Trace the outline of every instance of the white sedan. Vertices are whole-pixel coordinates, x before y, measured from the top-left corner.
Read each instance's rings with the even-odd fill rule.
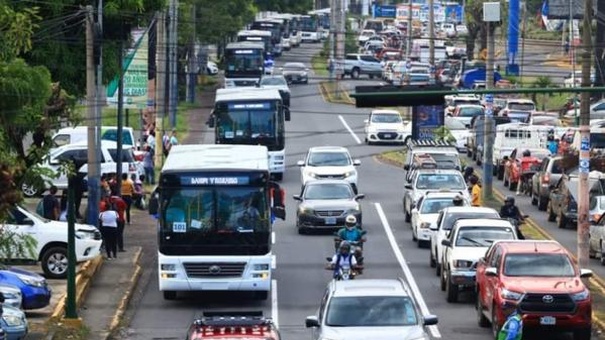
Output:
[[[431,228],[432,226],[434,230],[439,213],[442,209],[453,206],[453,201],[456,196],[461,194],[457,192],[430,192],[420,199],[417,205],[412,211],[411,223],[412,229],[412,237],[414,241],[417,241],[419,248],[430,243],[432,233]],[[464,206],[470,206],[470,202],[463,198]]]
[[[347,148],[336,146],[322,146],[320,147],[314,147],[310,148],[305,159],[297,162],[297,164],[301,169],[301,183],[303,187],[308,182],[313,180],[332,179],[343,179],[350,183],[356,194],[358,190],[358,176],[356,168],[361,164],[360,160],[353,160]]]
[[[411,129],[412,129],[411,123],[403,120],[399,112],[395,110],[372,110],[368,119],[364,121],[365,142],[369,145],[375,143],[391,143],[406,144],[411,137],[412,133]]]

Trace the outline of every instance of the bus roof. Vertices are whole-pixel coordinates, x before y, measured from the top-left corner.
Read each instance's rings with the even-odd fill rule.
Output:
[[[264,50],[264,46],[262,43],[258,42],[242,41],[244,42],[235,42],[229,43],[226,47],[226,49],[259,49]]]
[[[162,172],[169,172],[203,170],[269,170],[269,156],[267,147],[258,145],[198,144],[186,144],[184,145],[176,145],[172,147],[168,156],[165,161]]]
[[[238,32],[238,36],[262,36],[271,37],[271,32],[263,30],[243,30]]]
[[[216,92],[215,102],[234,101],[243,100],[241,101],[250,100],[282,100],[281,96],[278,89],[272,88],[257,88],[252,87],[248,88],[237,88],[217,89]]]

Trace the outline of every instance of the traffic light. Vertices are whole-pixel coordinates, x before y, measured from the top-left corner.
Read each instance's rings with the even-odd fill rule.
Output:
[[[454,93],[451,88],[438,85],[428,85],[426,86],[420,85],[395,86],[391,85],[382,86],[356,86],[355,93],[349,95],[355,99],[356,103],[356,107],[360,108],[373,107],[406,106],[414,106],[445,105],[445,100],[444,95]]]

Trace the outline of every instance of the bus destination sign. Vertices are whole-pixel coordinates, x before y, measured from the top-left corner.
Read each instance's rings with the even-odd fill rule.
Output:
[[[223,177],[217,177],[195,176],[182,176],[181,179],[181,185],[189,185],[212,186],[225,186],[248,185],[250,182],[249,177],[240,176],[234,177],[227,176]]]

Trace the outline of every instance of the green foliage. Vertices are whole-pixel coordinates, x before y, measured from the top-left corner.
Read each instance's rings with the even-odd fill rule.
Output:
[[[452,143],[456,142],[456,140],[449,129],[445,126],[442,126],[434,130],[434,136],[437,141],[443,141]]]
[[[542,88],[557,87],[555,83],[553,82],[551,77],[547,76],[540,76],[536,78],[536,79],[531,85],[532,88]],[[551,96],[554,94],[550,93],[552,94],[542,94],[541,97],[541,104],[542,110],[545,110],[546,102],[546,98],[547,96]],[[533,92],[531,96],[536,106],[540,106],[537,100],[537,94]]]
[[[34,30],[37,26],[36,22],[40,18],[37,14],[38,10],[37,7],[27,7],[20,10],[16,9],[5,3],[0,3],[0,60],[11,60],[19,54],[31,50],[32,46],[31,40]]]
[[[239,30],[254,19],[256,12],[253,0],[234,0],[226,1],[204,0],[186,0],[181,5],[186,4],[192,8],[191,4],[196,4],[197,18],[197,30],[198,40],[203,43],[216,44],[223,42],[223,39],[235,36]],[[187,12],[181,11],[182,22],[191,22],[191,12]],[[187,36],[191,30],[186,30],[186,26],[179,29],[179,34]]]
[[[14,231],[4,227],[4,225],[0,225],[0,256],[3,260],[30,259],[36,259],[37,255],[35,251],[37,246],[37,240],[31,235]]]

